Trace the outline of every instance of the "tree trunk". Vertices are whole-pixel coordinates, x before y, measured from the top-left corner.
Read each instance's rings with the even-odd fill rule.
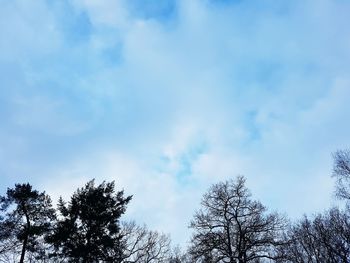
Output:
[[[28,240],[28,236],[27,234],[23,242],[22,248],[21,255],[19,263],[24,263],[24,260],[26,249],[27,244]]]
[[[29,217],[26,210],[24,208],[24,212],[26,219],[26,223],[25,236],[23,242],[22,248],[21,255],[19,263],[24,263],[24,260],[27,246],[29,235],[30,226],[30,222]]]

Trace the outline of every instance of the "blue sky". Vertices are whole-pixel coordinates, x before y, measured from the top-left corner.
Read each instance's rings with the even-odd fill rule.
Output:
[[[336,203],[332,197],[333,183],[331,177],[333,151],[350,147],[350,113],[350,30],[347,17],[350,11],[350,2],[343,0],[246,1],[242,0],[166,0],[162,1],[90,0],[0,0],[0,115],[1,119],[0,140],[0,178],[2,191],[17,182],[29,182],[56,198],[60,195],[67,197],[89,179],[116,181],[117,186],[134,195],[126,216],[151,227],[171,234],[175,242],[184,243],[188,237],[187,226],[194,212],[199,206],[200,198],[210,184],[242,174],[246,176],[248,186],[256,197],[271,209],[287,213],[294,218],[306,213],[316,212]]]

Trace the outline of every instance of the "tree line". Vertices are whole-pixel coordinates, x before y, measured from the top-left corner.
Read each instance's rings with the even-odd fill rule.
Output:
[[[0,197],[0,262],[12,263],[35,262],[51,263],[62,262],[92,263],[103,262],[128,263],[251,263],[276,262],[317,263],[327,262],[334,263],[350,261],[350,149],[335,152],[333,175],[336,180],[335,192],[337,197],[345,201],[346,205],[341,208],[333,206],[324,212],[292,222],[277,212],[271,212],[260,202],[253,199],[243,176],[212,185],[203,196],[200,209],[195,213],[189,226],[192,230],[192,236],[187,248],[181,249],[172,246],[169,236],[159,232],[150,230],[145,226],[140,226],[132,221],[123,221],[122,216],[133,196],[126,196],[124,192],[116,190],[114,182],[104,182],[96,186],[94,179],[75,191],[68,201],[59,199],[55,209],[48,194],[34,189],[29,183],[17,184]]]

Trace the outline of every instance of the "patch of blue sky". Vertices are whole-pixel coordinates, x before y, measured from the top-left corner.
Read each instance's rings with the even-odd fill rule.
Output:
[[[192,177],[193,173],[192,168],[194,163],[200,156],[204,154],[210,150],[210,146],[203,136],[198,136],[200,137],[194,139],[182,152],[177,153],[177,155],[170,157],[166,155],[163,155],[159,157],[155,170],[161,173],[170,173],[175,176],[177,181],[180,185],[185,186],[193,181]],[[177,163],[175,172],[172,166],[174,161]]]
[[[24,77],[22,67],[16,63],[0,62],[0,76],[1,82],[0,91],[0,115],[2,122],[10,116],[9,112],[12,110],[9,108],[12,102],[12,97],[16,95],[17,91],[25,89]]]
[[[91,118],[92,114],[91,115],[92,109],[88,102],[87,97],[83,93],[79,94],[78,91],[64,86],[65,84],[53,79],[46,79],[30,84],[26,83],[26,87],[31,87],[28,90],[18,91],[17,101],[18,100],[18,105],[14,105],[12,111],[17,112],[22,116],[27,111],[29,120],[32,117],[36,121],[28,121],[28,123],[34,123],[28,127],[28,128],[40,131],[44,127],[36,124],[41,123],[40,119],[41,114],[49,119],[43,119],[43,122],[48,121],[53,124],[55,119],[63,124],[65,120],[69,122],[74,120],[78,122]],[[37,103],[43,104],[43,109],[47,109],[47,112],[40,112]],[[43,129],[44,133],[47,129]],[[47,131],[50,131],[49,126]]]
[[[121,41],[117,41],[112,45],[108,46],[101,50],[101,53],[100,53],[102,61],[104,64],[104,66],[117,66],[122,64],[123,62],[123,55],[122,53],[123,49],[123,45]]]
[[[246,0],[209,0],[210,3],[217,4],[226,5],[239,4],[245,1]]]
[[[239,65],[232,70],[232,73],[234,81],[243,87],[248,87],[253,84],[258,83],[262,88],[269,89],[278,89],[280,85],[276,85],[277,83],[282,77],[284,66],[279,62],[272,59],[263,61],[246,59],[248,60],[245,62],[242,61]],[[246,89],[242,89],[241,92],[246,92]]]
[[[84,123],[90,121],[93,111],[87,100],[89,98],[83,93],[71,87],[75,85],[74,81],[66,80],[59,75],[46,74],[45,67],[53,67],[52,72],[58,69],[50,63],[45,63],[41,66],[30,64],[30,70],[17,65],[13,67],[6,64],[7,71],[2,71],[7,73],[8,78],[2,78],[4,82],[4,89],[1,93],[1,98],[7,103],[0,106],[4,108],[0,112],[9,112],[12,114],[6,114],[6,119],[9,123],[8,129],[14,128],[22,137],[36,139],[34,135],[38,134],[38,141],[43,136],[54,136],[61,135],[74,134],[77,132],[67,132],[67,128],[63,128],[67,122],[74,126],[73,122]],[[61,130],[66,129],[65,132],[57,132],[56,129]],[[82,128],[75,127],[75,131]]]
[[[261,12],[265,11],[272,12],[276,14],[280,14],[282,15],[290,12],[293,7],[298,1],[293,1],[289,0],[285,1],[263,0],[253,0],[249,1],[245,0],[209,0],[210,3],[215,4],[220,7],[225,7],[223,8],[232,7],[237,7],[241,9],[241,8],[247,11],[257,11]]]
[[[257,114],[258,112],[255,110],[251,110],[246,113],[246,115],[244,123],[245,128],[248,134],[247,138],[248,139],[244,141],[243,144],[249,144],[255,143],[261,139],[261,132],[260,127],[256,120]]]
[[[60,53],[64,53],[68,52],[66,59],[71,61],[73,60],[68,58],[73,55],[73,59],[77,57],[68,51],[80,52],[81,56],[78,61],[84,61],[80,67],[75,67],[76,69],[83,68],[86,63],[88,58],[92,56],[101,55],[99,58],[108,64],[112,63],[115,64],[120,62],[121,48],[120,33],[117,29],[105,25],[101,25],[96,28],[91,23],[90,18],[85,9],[75,9],[69,1],[61,1],[50,5],[56,17],[58,30],[61,32],[64,37],[63,42],[62,42],[66,50]],[[94,48],[95,54],[91,54],[91,47],[89,47],[90,41],[92,37],[99,39],[105,39],[102,47]]]
[[[64,26],[64,30],[67,42],[77,42],[88,41],[91,35],[92,31],[92,26],[88,16],[85,12],[81,12],[81,13],[73,15],[66,20],[62,21],[67,21],[63,24]]]
[[[86,54],[89,51],[83,47],[81,48],[67,50],[63,48],[54,53],[38,59],[33,59],[27,63],[27,76],[29,82],[33,82],[34,86],[34,92],[40,91],[47,92],[63,97],[68,96],[84,97],[90,95],[81,90],[80,83],[83,79],[97,71],[100,66],[98,62],[100,58],[96,55],[90,53],[88,57]]]
[[[171,19],[176,15],[177,7],[177,0],[147,0],[149,1],[141,0],[135,0],[131,1],[125,1],[132,15],[144,19],[152,19],[159,20],[165,22]]]
[[[56,17],[57,21],[60,21],[57,25],[59,30],[62,32],[65,39],[66,44],[73,45],[78,43],[87,41],[91,35],[93,29],[88,15],[86,12],[74,9],[69,1],[64,0],[62,1],[48,1],[47,3],[51,8]]]
[[[193,178],[192,179],[193,171],[192,172],[193,163],[202,155],[209,151],[209,146],[207,142],[203,141],[198,141],[198,140],[194,143],[189,145],[188,149],[179,157],[179,161],[180,167],[176,174],[177,179],[180,184],[185,185],[189,183]]]

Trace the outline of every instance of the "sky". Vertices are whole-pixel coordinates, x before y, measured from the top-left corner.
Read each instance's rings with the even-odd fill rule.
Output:
[[[115,180],[117,189],[134,196],[124,217],[171,235],[174,243],[185,244],[190,236],[189,223],[194,213],[200,206],[200,199],[211,184],[244,175],[254,198],[259,200],[272,211],[278,211],[294,218],[322,211],[338,202],[333,197],[332,155],[336,150],[349,148],[350,142],[350,29],[348,20],[350,2],[346,0],[142,0],[0,0],[0,189],[2,193],[16,183],[29,182],[38,190],[44,190],[56,200],[61,195],[67,200],[74,191],[93,178],[98,182]]]

